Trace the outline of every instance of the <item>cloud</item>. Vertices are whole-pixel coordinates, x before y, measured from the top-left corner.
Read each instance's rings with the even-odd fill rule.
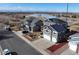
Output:
[[[0,5],[0,11],[4,11],[2,12],[6,11],[10,11],[11,13],[11,11],[15,12],[20,11],[22,12],[27,11],[46,11],[47,10],[48,12],[48,8],[38,8],[40,7],[37,8],[29,6],[23,6],[19,5],[21,6],[18,5],[14,6],[10,5],[6,4],[8,5]]]
[[[44,9],[41,8],[37,8],[31,7],[27,6],[29,7],[25,6],[16,6],[4,5],[5,6],[0,6],[0,11],[45,11],[47,9],[43,8]]]
[[[24,11],[29,10],[33,10],[33,8],[27,7],[15,6],[17,7],[5,6],[7,7],[4,6],[2,7],[0,7],[0,11]]]

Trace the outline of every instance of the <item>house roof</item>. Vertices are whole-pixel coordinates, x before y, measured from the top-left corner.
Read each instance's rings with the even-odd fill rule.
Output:
[[[60,19],[56,18],[49,18],[50,21],[56,23],[66,23],[66,22]]]
[[[40,15],[38,14],[34,14],[25,16],[26,17],[38,17]]]
[[[34,17],[36,18],[32,18],[30,17],[23,23],[26,23],[27,26],[27,24],[32,27],[36,25],[34,24],[39,25],[41,26],[43,24],[42,20],[39,20],[41,19]]]
[[[26,16],[27,17],[31,16],[36,17],[42,16],[43,17],[47,19],[52,18],[56,18],[58,17],[46,14],[34,14]]]
[[[41,14],[41,16],[47,18],[47,19],[52,18],[56,18],[58,17],[46,14]]]
[[[58,32],[61,32],[66,31],[66,28],[61,24],[55,24],[50,26]]]
[[[70,36],[71,37],[79,37],[79,33],[76,33]]]
[[[69,37],[69,43],[72,44],[78,44],[79,42],[79,33],[76,33],[70,36]]]

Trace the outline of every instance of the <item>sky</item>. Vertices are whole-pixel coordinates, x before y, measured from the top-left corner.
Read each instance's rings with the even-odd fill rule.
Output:
[[[65,3],[34,3],[36,4],[32,3],[0,3],[0,12],[35,12],[36,11],[41,12],[39,11],[46,12],[67,12],[67,4]],[[68,8],[69,6],[68,11],[69,12],[79,12],[79,4],[77,3],[71,3],[73,4],[68,4]]]
[[[71,12],[76,12],[77,13],[78,12],[79,14],[79,3],[71,3],[69,4],[68,5],[68,11]]]

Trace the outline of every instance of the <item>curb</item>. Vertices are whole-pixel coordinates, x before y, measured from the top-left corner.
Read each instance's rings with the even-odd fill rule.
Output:
[[[0,55],[3,55],[3,52],[1,51],[3,51],[1,47],[1,44],[0,46]]]

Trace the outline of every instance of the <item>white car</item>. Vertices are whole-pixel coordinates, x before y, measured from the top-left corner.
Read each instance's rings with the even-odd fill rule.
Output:
[[[11,55],[11,51],[8,49],[4,49],[3,52],[4,55]]]
[[[11,29],[9,25],[8,25],[3,28],[6,30],[11,31]]]

